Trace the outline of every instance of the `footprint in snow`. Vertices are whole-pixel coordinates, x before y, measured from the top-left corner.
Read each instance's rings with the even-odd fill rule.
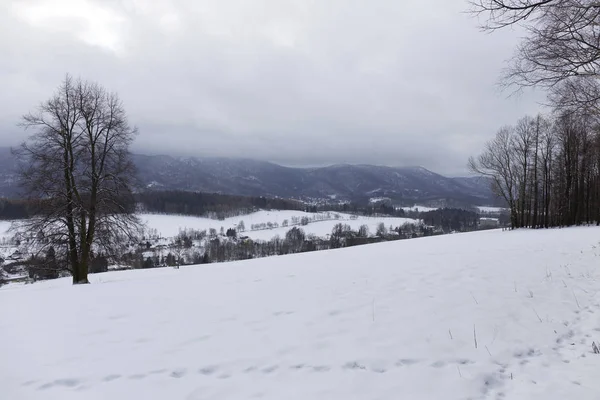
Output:
[[[355,361],[353,362],[349,362],[343,365],[344,370],[345,369],[352,370],[365,370],[367,369],[366,366]]]
[[[82,383],[77,379],[59,379],[42,385],[37,389],[40,390],[46,390],[56,386],[61,386],[63,387],[74,388]]]
[[[218,368],[215,366],[208,366],[201,368],[198,372],[203,375],[207,375],[208,376],[214,374],[217,370]]]
[[[457,363],[461,365],[467,365],[474,364],[475,362],[471,360],[465,359],[458,359],[454,362]]]
[[[173,370],[170,375],[170,377],[175,378],[181,378],[185,376],[187,372],[188,371],[184,368],[180,368],[180,369]]]
[[[276,371],[276,370],[280,368],[276,365],[272,365],[274,366],[270,366],[263,369],[262,369],[261,373],[262,372],[265,374],[270,374]]]
[[[413,359],[401,359],[397,361],[395,365],[399,367],[402,366],[409,366],[414,365],[419,363],[419,360]]]

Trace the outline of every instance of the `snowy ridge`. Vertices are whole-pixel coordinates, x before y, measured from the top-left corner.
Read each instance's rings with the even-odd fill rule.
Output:
[[[401,167],[397,168],[371,165],[351,165],[347,164],[316,168],[290,168],[271,163],[248,159],[177,157],[134,154],[133,159],[139,173],[139,180],[145,188],[159,190],[178,190],[251,196],[259,196],[304,199],[330,199],[362,201],[365,196],[374,197],[380,196],[417,202],[436,200],[448,200],[462,205],[485,204],[496,199],[486,179],[481,177],[461,178],[450,178],[432,172],[422,167]],[[9,149],[0,147],[0,197],[14,197],[18,195],[14,170],[15,160]]]
[[[4,343],[0,368],[0,383],[3,398],[14,400],[138,398],[149,399],[342,399],[517,399],[597,399],[600,387],[597,375],[600,356],[592,353],[592,341],[600,341],[598,318],[600,314],[598,227],[535,231],[493,231],[428,238],[207,266],[116,272],[92,275],[93,285],[73,287],[67,279],[0,288],[0,343]]]

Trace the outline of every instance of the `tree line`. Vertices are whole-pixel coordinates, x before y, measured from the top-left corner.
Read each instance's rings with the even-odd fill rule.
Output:
[[[324,212],[339,212],[370,216],[383,216],[404,217],[408,215],[404,210],[386,204],[368,205],[362,205],[355,203],[329,204],[313,205],[304,203],[291,199],[243,196],[174,190],[162,191],[149,191],[136,192],[131,200],[135,202],[138,211],[154,213],[198,216],[221,220],[231,217],[248,214],[260,210],[285,210],[302,211],[315,213]],[[41,199],[16,199],[0,198],[0,220],[13,220],[26,219],[36,215],[37,209],[47,200]],[[413,217],[418,217],[418,213],[414,213]],[[124,202],[130,199],[124,199],[120,202]]]
[[[153,213],[175,214],[201,216],[217,219],[222,219],[251,213],[260,210],[287,210],[302,211],[314,213],[325,212],[339,212],[370,216],[379,215],[402,217],[406,215],[405,211],[388,204],[360,204],[351,202],[315,204],[309,204],[291,199],[244,196],[184,191],[178,190],[169,190],[167,191],[146,191],[136,194],[135,198],[141,210]]]
[[[512,228],[529,227],[533,228],[587,224],[600,221],[600,121],[595,114],[567,109],[556,108],[549,116],[524,117],[514,125],[501,128],[497,133],[494,139],[487,143],[484,150],[478,157],[470,159],[469,164],[471,170],[492,178],[494,191],[506,201],[510,210],[510,220]]]
[[[527,115],[514,125],[502,127],[478,157],[469,159],[471,170],[493,178],[493,189],[509,204],[512,227],[545,227],[574,225],[600,222],[600,85],[600,31],[598,27],[600,7],[596,0],[471,0],[472,13],[483,18],[482,29],[492,31],[519,25],[525,33],[501,78],[501,85],[519,90],[530,87],[541,88],[546,91],[549,114],[532,117]]]
[[[444,208],[420,213],[419,218],[427,225],[439,228],[444,232],[450,232],[454,231],[459,232],[464,232],[478,229],[479,225],[479,215],[475,212],[466,210],[449,208]]]
[[[261,209],[266,210],[274,209],[281,210],[303,210],[307,208],[299,201],[277,198],[241,196],[221,194],[168,190],[170,191],[146,191],[136,194],[135,198],[141,210],[153,213],[178,214],[185,215],[203,216],[217,219],[221,219],[250,213]]]
[[[123,203],[128,200],[134,201],[129,207],[137,206],[138,211],[153,213],[186,215],[199,216],[222,220],[229,217],[248,214],[258,210],[288,210],[303,211],[308,207],[298,201],[278,198],[240,196],[220,194],[179,191],[142,191],[134,194],[131,199],[121,199]],[[43,204],[49,200],[43,199],[16,199],[0,198],[0,220],[15,220],[31,218],[36,215]]]
[[[141,243],[139,249],[124,254],[121,258],[121,262],[136,268],[148,268],[223,262],[241,260],[349,247],[373,243],[406,239],[433,235],[437,233],[432,228],[421,224],[411,224],[407,223],[396,227],[387,227],[381,222],[372,236],[367,225],[362,225],[355,231],[348,224],[338,223],[333,228],[330,235],[326,238],[308,234],[300,227],[296,226],[288,230],[284,237],[276,236],[269,240],[253,240],[247,237],[239,235],[235,228],[229,228],[225,234],[190,229],[181,232],[168,247],[152,245],[150,241]],[[152,251],[152,255],[147,254]]]
[[[32,202],[25,199],[20,200],[16,199],[10,199],[0,198],[0,220],[13,220],[24,219],[28,218],[33,215],[32,210],[33,206]]]

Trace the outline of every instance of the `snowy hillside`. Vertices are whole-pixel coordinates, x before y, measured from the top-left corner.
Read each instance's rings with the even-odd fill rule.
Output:
[[[309,224],[301,227],[307,234],[312,234],[319,237],[323,237],[330,234],[335,224],[342,223],[350,225],[353,230],[357,230],[363,224],[367,225],[371,234],[375,234],[377,225],[383,222],[387,229],[391,224],[395,227],[400,226],[406,223],[417,224],[417,220],[406,218],[380,217],[369,217],[359,216],[354,219],[350,214],[336,213],[309,213],[298,211],[259,211],[252,214],[229,218],[222,221],[200,217],[153,214],[141,214],[140,217],[150,229],[156,229],[162,237],[173,237],[181,230],[189,229],[200,230],[208,230],[212,228],[220,231],[221,226],[226,230],[230,228],[236,228],[242,220],[246,229],[242,234],[254,240],[269,240],[278,235],[283,238],[287,231],[296,223],[304,217],[308,218]],[[269,224],[278,227],[263,229],[264,228],[252,229],[253,225]],[[281,226],[287,220],[287,226]]]
[[[411,200],[416,202],[435,199],[456,201],[466,204],[483,204],[494,201],[496,197],[491,191],[487,179],[478,177],[462,178],[449,178],[418,167],[395,168],[370,165],[336,165],[318,168],[292,168],[257,160],[208,157],[180,157],[134,154],[133,161],[137,167],[139,181],[145,187],[151,189],[164,189],[249,196],[261,196],[287,198],[318,199],[362,200],[365,196],[376,195]],[[9,148],[0,147],[0,197],[11,197],[17,195],[16,161]]]
[[[444,236],[224,264],[181,268],[115,272],[90,276],[93,285],[72,287],[69,279],[0,287],[0,397],[13,400],[31,399],[271,399],[275,400],[454,399],[533,400],[598,399],[600,356],[592,353],[592,341],[600,341],[599,250],[600,228],[577,228],[540,231],[488,232]]]
[[[10,227],[11,223],[8,221],[0,221],[0,239],[5,238],[3,237],[8,237],[10,236],[7,232]]]

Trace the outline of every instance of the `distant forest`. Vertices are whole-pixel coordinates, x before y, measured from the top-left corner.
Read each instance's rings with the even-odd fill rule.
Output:
[[[261,197],[248,197],[231,195],[175,191],[148,191],[134,195],[138,210],[142,212],[153,213],[199,216],[217,219],[222,219],[232,216],[248,214],[260,209],[297,210],[303,210],[307,208],[305,204],[292,200]],[[0,220],[12,220],[29,218],[35,214],[36,203],[30,201],[18,199],[6,199],[0,198]]]
[[[380,204],[364,205],[353,203],[336,203],[313,205],[294,200],[277,198],[240,196],[179,191],[148,191],[135,195],[138,206],[143,212],[200,216],[216,219],[222,219],[234,216],[243,215],[259,210],[290,210],[310,212],[323,212],[328,211],[350,213],[360,215],[380,215],[400,217],[406,217],[405,211],[384,203]]]
[[[288,210],[312,212],[321,212],[326,211],[352,213],[362,215],[381,215],[401,217],[407,216],[405,211],[386,204],[366,205],[360,205],[352,203],[311,205],[299,201],[279,198],[241,196],[209,193],[178,191],[146,191],[135,195],[138,211],[152,213],[186,215],[205,217],[215,219],[224,219],[229,217],[248,214],[260,210]],[[36,203],[19,199],[0,199],[0,220],[11,220],[28,218],[35,214]]]
[[[416,218],[422,219],[426,225],[438,227],[446,231],[466,231],[476,229],[479,221],[478,213],[471,211],[449,208],[434,210],[426,212],[405,211],[385,203],[378,204],[360,205],[354,203],[315,205],[308,205],[298,201],[285,199],[261,197],[250,197],[230,195],[176,191],[149,191],[136,194],[137,209],[142,212],[168,214],[189,215],[222,220],[230,217],[248,214],[260,210],[288,210],[312,212],[338,212],[369,216],[386,216]],[[36,212],[34,203],[23,200],[0,199],[0,220],[12,220],[28,218]]]
[[[6,199],[0,198],[0,220],[11,220],[24,219],[29,217],[33,214],[32,209],[33,211],[32,203],[27,201],[23,200]]]
[[[136,200],[141,211],[152,213],[174,214],[198,216],[220,219],[240,215],[248,214],[260,209],[271,210],[306,210],[306,205],[297,201],[278,198],[256,197],[251,197],[231,195],[178,191],[146,191],[136,195]]]

